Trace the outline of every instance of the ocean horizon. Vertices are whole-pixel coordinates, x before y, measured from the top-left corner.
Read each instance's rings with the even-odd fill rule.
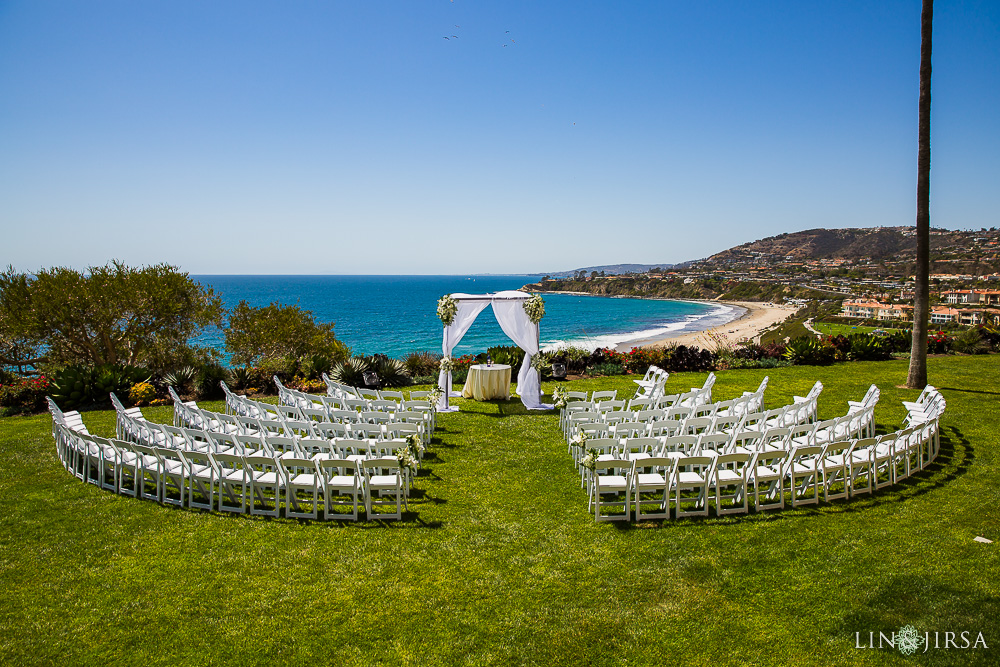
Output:
[[[335,333],[356,354],[382,353],[398,359],[411,352],[428,351],[441,353],[442,326],[436,314],[436,302],[442,295],[457,292],[478,294],[517,289],[537,281],[542,274],[483,274],[479,275],[191,275],[192,279],[214,290],[228,310],[244,299],[251,306],[265,306],[273,302],[293,304],[311,312],[318,322],[333,322]],[[552,293],[542,293],[547,306],[540,333],[543,350],[570,345],[587,348],[610,347],[681,333],[703,330],[735,318],[734,306],[704,302]],[[512,345],[487,307],[454,351],[456,355],[482,352],[493,345]],[[192,341],[197,344],[212,347],[224,352],[224,338],[221,331],[213,327]]]

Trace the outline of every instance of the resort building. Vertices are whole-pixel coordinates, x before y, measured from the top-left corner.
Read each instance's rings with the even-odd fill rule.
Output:
[[[953,290],[940,293],[942,301],[949,304],[976,305],[1000,305],[1000,290]]]
[[[889,304],[871,300],[858,300],[846,299],[842,305],[841,316],[846,317],[881,320],[893,320],[902,321],[912,319],[913,306],[908,304]]]

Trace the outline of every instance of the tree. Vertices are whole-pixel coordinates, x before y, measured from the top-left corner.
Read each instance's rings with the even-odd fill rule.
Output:
[[[238,365],[256,365],[265,361],[288,360],[298,360],[308,355],[322,355],[332,363],[346,361],[350,356],[350,350],[345,344],[334,337],[334,323],[316,323],[311,311],[303,310],[298,305],[285,305],[275,302],[265,307],[252,307],[242,300],[232,311],[225,334],[225,347],[231,354],[232,363]]]
[[[0,336],[4,341],[2,363],[12,365],[25,361],[9,356],[11,349],[45,351],[44,355],[31,359],[30,364],[99,366],[104,364],[153,365],[156,359],[175,354],[180,350],[190,351],[188,340],[208,325],[221,325],[223,309],[219,298],[173,266],[162,264],[136,269],[114,261],[105,266],[89,268],[86,273],[62,267],[44,269],[33,275],[18,273],[10,266],[0,277]]]
[[[912,331],[911,351],[907,387],[922,388],[927,385],[927,340],[929,313],[929,256],[930,234],[929,198],[930,180],[930,122],[931,100],[931,60],[933,0],[923,0],[921,19],[921,49],[918,112],[918,164],[916,228],[917,244],[914,303],[914,325]]]

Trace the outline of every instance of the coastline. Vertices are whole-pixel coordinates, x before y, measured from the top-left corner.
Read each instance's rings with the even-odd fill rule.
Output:
[[[757,340],[763,331],[782,322],[797,311],[797,307],[786,305],[779,305],[768,302],[722,301],[698,301],[696,302],[724,305],[735,308],[733,320],[698,331],[678,332],[670,335],[621,343],[617,347],[618,352],[628,352],[634,347],[660,347],[669,344],[714,348],[710,338],[711,334],[724,336],[734,343],[744,339]]]

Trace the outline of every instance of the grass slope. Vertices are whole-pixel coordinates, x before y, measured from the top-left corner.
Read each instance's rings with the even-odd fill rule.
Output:
[[[519,403],[460,402],[463,412],[441,416],[439,434],[416,486],[406,522],[346,525],[228,516],[170,508],[111,494],[75,480],[57,461],[47,416],[0,419],[0,664],[257,664],[619,664],[996,664],[1000,632],[998,409],[1000,356],[931,358],[930,377],[948,399],[941,455],[932,468],[870,498],[778,513],[633,525],[595,524],[552,414],[526,412]],[[820,379],[827,387],[820,399],[821,419],[844,413],[847,399],[859,399],[872,381],[883,390],[876,416],[881,430],[896,429],[905,414],[899,402],[918,393],[895,388],[906,379],[905,361],[772,369],[768,405],[782,405]],[[989,650],[939,650],[908,659],[895,650],[856,650],[854,634],[895,630],[908,623],[923,631],[983,631]],[[764,371],[721,372],[714,394],[719,401],[756,387]],[[634,390],[630,377],[571,382],[572,388]],[[112,434],[114,414],[95,411],[84,416],[93,433]],[[667,385],[672,391],[702,384],[704,374],[674,374]],[[169,422],[169,408],[147,409],[148,417]],[[991,546],[971,541],[976,534],[999,541]]]

